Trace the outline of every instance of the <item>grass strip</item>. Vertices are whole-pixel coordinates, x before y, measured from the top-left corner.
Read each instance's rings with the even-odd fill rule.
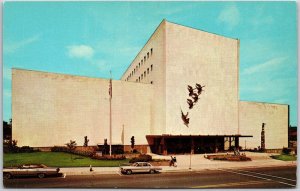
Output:
[[[3,166],[5,167],[9,167],[16,166],[24,164],[44,164],[50,167],[88,167],[91,165],[94,167],[116,167],[123,163],[128,163],[129,159],[119,160],[100,160],[92,159],[88,157],[81,156],[67,153],[59,152],[35,152],[31,153],[4,153],[3,158]]]

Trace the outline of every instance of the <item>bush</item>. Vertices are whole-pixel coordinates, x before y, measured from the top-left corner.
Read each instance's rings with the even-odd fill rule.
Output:
[[[134,149],[133,149],[132,153],[137,154],[137,153],[140,154],[140,152],[138,150]]]
[[[283,148],[282,150],[282,154],[289,155],[291,153],[292,149],[290,148]]]
[[[117,154],[124,154],[124,150],[120,149],[116,149],[114,153]]]
[[[27,146],[21,146],[23,147],[19,148],[19,152],[26,153],[37,152],[41,151],[39,149],[35,149],[31,147]]]
[[[122,160],[126,159],[125,156],[121,155],[112,155],[111,158],[108,154],[108,156],[101,156],[94,154],[96,155],[91,156],[92,159],[101,160]]]
[[[7,142],[4,142],[3,145],[3,152],[6,153],[24,153],[39,152],[40,150],[35,148],[29,147],[31,146],[26,146],[18,147],[17,145],[17,141],[15,140],[11,140]]]
[[[137,157],[132,158],[129,162],[131,163],[138,162],[147,162],[152,161],[152,156],[146,154],[142,154]]]
[[[67,147],[59,146],[55,146],[51,148],[51,152],[68,152],[68,148]]]
[[[74,154],[82,156],[91,157],[94,155],[95,155],[96,152],[94,151],[84,151],[74,150],[70,150],[69,148],[61,146],[55,146],[51,148],[51,152],[65,152]]]

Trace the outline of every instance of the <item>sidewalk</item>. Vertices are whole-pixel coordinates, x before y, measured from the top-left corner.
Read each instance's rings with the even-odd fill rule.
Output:
[[[228,161],[223,161],[209,160],[204,158],[204,154],[196,154],[191,156],[189,155],[174,155],[177,159],[177,167],[162,166],[162,172],[173,172],[186,171],[190,171],[189,166],[190,168],[190,160],[191,162],[191,171],[212,170],[222,168],[250,168],[280,166],[296,166],[298,161],[283,161],[272,159],[268,156],[273,155],[269,153],[254,153],[246,152],[246,156],[251,158],[253,161],[244,161],[240,162]],[[89,167],[81,167],[73,168],[61,168],[61,172],[67,175],[85,175],[108,174],[117,174],[119,170],[119,167],[93,167],[93,171],[91,173]],[[155,155],[151,154],[154,159],[165,159],[169,160],[171,156],[167,156]]]

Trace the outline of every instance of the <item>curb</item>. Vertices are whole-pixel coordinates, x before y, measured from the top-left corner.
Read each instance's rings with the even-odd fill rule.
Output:
[[[259,166],[253,166],[255,165],[247,166],[240,166],[234,167],[236,166],[227,167],[219,168],[221,167],[211,168],[195,168],[189,169],[187,166],[187,168],[169,169],[163,169],[159,172],[164,173],[170,173],[183,172],[202,171],[212,170],[223,169],[236,169],[253,168],[257,168],[283,166],[297,166],[297,163],[291,163],[289,164],[284,164],[277,165],[279,164],[274,164]],[[91,175],[110,174],[119,174],[119,171],[109,171],[105,170],[107,171],[103,171],[85,172],[71,172],[73,171],[61,172],[69,176],[84,175]]]

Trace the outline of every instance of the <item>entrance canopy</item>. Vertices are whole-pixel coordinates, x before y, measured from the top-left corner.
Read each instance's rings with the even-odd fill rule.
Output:
[[[211,153],[221,151],[225,151],[232,150],[235,148],[239,148],[239,137],[254,137],[251,135],[238,135],[240,134],[232,135],[177,135],[163,134],[161,135],[146,135],[146,138],[151,149],[152,153],[167,155],[168,154],[173,154],[196,153]]]

